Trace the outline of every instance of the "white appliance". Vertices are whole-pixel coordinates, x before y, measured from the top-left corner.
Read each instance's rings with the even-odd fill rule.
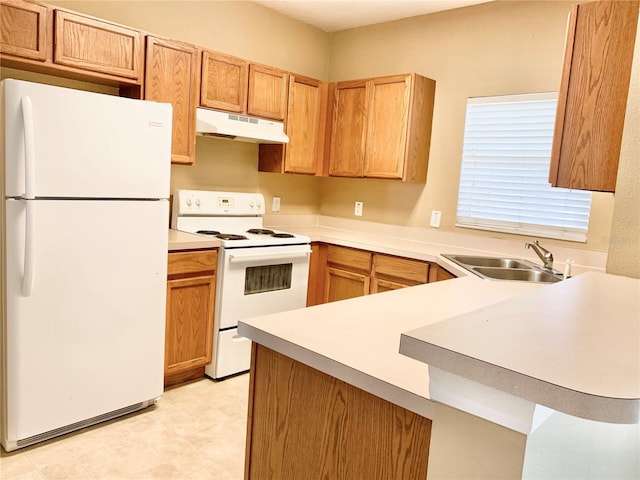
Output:
[[[171,106],[8,79],[1,83],[2,168],[0,178],[3,199],[0,218],[2,244],[0,288],[2,299],[1,360],[1,443],[7,452],[151,405],[163,392],[164,343],[170,178]]]
[[[212,136],[253,143],[271,143],[280,144],[289,142],[289,138],[284,132],[284,124],[280,122],[242,115],[234,113],[225,112],[201,108],[197,108],[197,114],[196,131],[198,135],[207,136]]]
[[[222,241],[218,257],[218,265],[214,321],[214,360],[204,369],[210,378],[219,379],[248,370],[250,365],[250,340],[237,335],[237,322],[242,319],[305,307],[308,282],[310,247],[310,237],[262,228],[265,203],[262,194],[247,193],[183,190],[176,190],[173,197],[172,228],[188,232],[214,236]]]

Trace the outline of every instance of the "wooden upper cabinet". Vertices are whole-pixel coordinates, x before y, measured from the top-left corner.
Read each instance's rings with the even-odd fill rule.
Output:
[[[249,64],[249,71],[248,100],[247,113],[250,115],[281,121],[285,120],[287,112],[289,74],[284,71],[269,67],[255,64]]]
[[[329,176],[384,178],[396,179],[408,182],[425,182],[429,155],[435,88],[434,80],[414,74],[409,74],[349,82],[340,82],[332,86],[333,106],[329,160]]]
[[[8,56],[23,58],[43,62],[51,59],[52,51],[52,10],[46,6],[17,0],[1,0],[0,5],[0,53],[3,57]]]
[[[364,176],[386,178],[402,178],[403,174],[408,125],[409,105],[411,90],[411,80],[409,76],[400,76],[372,80],[370,84],[368,101],[369,107],[367,118],[367,136],[364,169]]]
[[[297,75],[289,74],[289,96],[285,129],[289,139],[289,144],[259,144],[259,170],[265,172],[307,174],[319,174],[318,169],[324,146],[324,124],[326,120],[326,109],[327,87],[326,83],[313,79]]]
[[[171,103],[173,107],[172,163],[183,164],[191,164],[195,162],[196,109],[198,101],[199,83],[199,52],[195,46],[174,41],[148,36],[147,41],[146,70],[144,99]]]
[[[242,59],[219,53],[205,50],[202,59],[202,72],[200,106],[238,113],[246,113],[248,80],[248,62]]]
[[[364,169],[364,160],[366,129],[367,99],[367,81],[350,81],[348,82],[340,82],[332,86],[332,114],[329,159],[329,176],[363,177]]]
[[[566,188],[613,192],[615,188],[626,111],[627,99],[639,9],[639,1],[603,1],[575,5],[570,15],[563,71],[559,94],[549,179],[553,186]]]
[[[54,62],[62,65],[125,78],[140,83],[142,76],[144,55],[143,36],[140,31],[120,26],[82,15],[60,10],[55,10],[55,37]]]

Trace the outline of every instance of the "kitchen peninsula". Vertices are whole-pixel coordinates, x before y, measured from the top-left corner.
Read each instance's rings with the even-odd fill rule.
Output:
[[[263,383],[252,377],[246,478],[258,478],[265,468],[291,479],[292,463],[302,463],[321,472],[347,472],[358,479],[358,468],[382,468],[394,478],[558,478],[558,468],[565,468],[561,475],[576,473],[582,478],[611,476],[613,470],[590,470],[589,462],[577,463],[590,454],[592,463],[602,460],[602,446],[611,445],[608,462],[623,463],[629,468],[614,471],[623,478],[636,476],[638,437],[637,413],[640,394],[633,378],[618,379],[627,386],[624,418],[591,417],[621,424],[582,420],[576,428],[573,415],[578,413],[541,397],[527,398],[529,402],[545,404],[559,411],[543,410],[542,425],[530,422],[529,426],[516,426],[473,410],[466,412],[459,404],[452,406],[432,398],[429,382],[430,366],[399,353],[401,334],[407,332],[423,341],[430,329],[455,328],[458,320],[523,300],[529,309],[535,295],[555,298],[548,306],[562,316],[590,290],[583,286],[596,281],[598,294],[589,294],[602,316],[609,299],[603,292],[616,291],[624,300],[613,313],[622,322],[600,321],[600,333],[590,333],[603,342],[599,350],[577,352],[567,347],[579,345],[581,340],[571,342],[571,332],[581,339],[573,324],[567,324],[567,336],[548,343],[547,348],[562,349],[563,340],[570,355],[559,370],[570,380],[585,368],[592,369],[590,375],[613,375],[605,364],[593,371],[595,360],[625,358],[626,374],[633,376],[633,355],[639,356],[638,339],[638,280],[591,272],[553,285],[488,281],[470,276],[248,320],[240,322],[240,333],[254,340],[254,369],[259,369]],[[493,333],[496,356],[502,349],[497,346],[510,341],[508,324]],[[583,445],[590,450],[570,459],[560,445],[567,441],[579,450]],[[363,452],[358,458],[339,456],[354,441]],[[614,338],[626,338],[627,357],[609,342]],[[438,254],[421,257],[455,270]],[[363,424],[372,415],[379,415],[380,430]],[[423,244],[425,251],[438,248],[449,254],[455,247]],[[464,325],[459,330],[461,338],[472,344]],[[537,358],[542,366],[549,357],[542,353]],[[371,466],[383,451],[388,457]],[[599,356],[605,348],[617,355]],[[370,478],[386,478],[375,470]],[[270,435],[269,443],[261,441],[261,435]],[[438,366],[443,373],[448,369],[446,362]],[[556,449],[552,453],[544,449],[546,444]],[[614,328],[627,329],[616,332],[619,337],[612,336]],[[541,347],[537,342],[529,347],[535,350]],[[526,349],[527,345],[512,346],[516,349]],[[337,235],[326,229],[324,235]],[[501,374],[488,370],[496,378]],[[600,389],[595,395],[606,396]]]

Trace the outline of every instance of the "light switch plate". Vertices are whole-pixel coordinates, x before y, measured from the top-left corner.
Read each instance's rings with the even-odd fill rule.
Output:
[[[280,197],[273,197],[272,204],[272,209],[271,207],[272,212],[276,212],[280,211]]]
[[[439,228],[441,219],[441,211],[432,210],[431,215],[430,226],[432,227]]]
[[[356,201],[355,203],[354,214],[356,216],[362,216],[363,212],[363,202],[359,201]]]

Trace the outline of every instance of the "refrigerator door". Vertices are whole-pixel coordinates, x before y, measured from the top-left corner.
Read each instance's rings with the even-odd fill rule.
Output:
[[[6,406],[3,415],[6,420],[4,444],[30,437],[158,397],[163,393],[164,346],[167,261],[167,235],[168,201],[18,200],[5,200],[8,225],[6,247],[6,332],[4,357]],[[25,246],[32,241],[32,284],[27,297],[23,295]],[[32,220],[31,239],[25,239],[25,215],[27,202]]]
[[[5,195],[9,197],[24,197],[30,189],[31,197],[78,198],[169,198],[172,114],[171,105],[125,98],[9,79],[2,81],[3,99],[3,121],[5,130]]]

